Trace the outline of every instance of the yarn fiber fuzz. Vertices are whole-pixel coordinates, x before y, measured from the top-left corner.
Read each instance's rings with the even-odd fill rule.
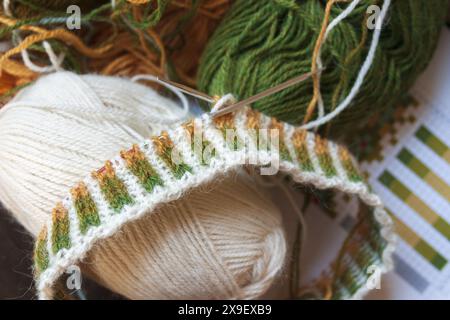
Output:
[[[112,237],[99,241],[81,262],[83,275],[87,274],[115,292],[132,299],[254,298],[265,292],[283,267],[285,252],[285,238],[282,230],[280,213],[260,188],[254,186],[249,177],[241,172],[219,179],[222,183],[212,183],[192,191],[181,200],[157,207],[154,214],[128,224]],[[37,238],[39,231],[50,220],[58,224],[58,229],[47,229],[58,242],[51,250],[58,250],[74,243],[67,233],[70,222],[61,206],[48,211],[66,195],[73,186],[94,168],[99,167],[121,149],[128,149],[136,142],[160,131],[170,129],[184,119],[182,110],[171,100],[164,98],[148,87],[124,79],[93,75],[79,76],[66,71],[41,77],[36,83],[22,91],[0,111],[0,200],[19,222]],[[86,222],[79,226],[82,231],[100,222],[102,218],[91,214]],[[131,199],[124,194],[114,205],[119,206]]]
[[[313,53],[324,20],[326,4],[331,1],[303,0],[299,1],[289,0],[236,0],[210,40],[202,58],[198,78],[198,85],[201,91],[220,96],[232,92],[239,101],[311,70]],[[354,125],[364,125],[374,112],[392,107],[410,88],[419,74],[425,69],[433,54],[446,15],[448,0],[402,0],[392,1],[373,62],[360,90],[348,109],[332,121],[331,138],[352,130]],[[368,29],[368,21],[373,18],[373,11],[367,11],[370,5],[381,5],[383,1],[362,0],[348,17],[342,21],[333,29],[322,47],[322,58],[325,69],[322,73],[320,85],[326,113],[332,111],[348,94],[368,52],[373,31]],[[305,81],[255,103],[253,107],[268,115],[293,124],[300,124],[313,97],[313,81]],[[329,22],[343,12],[352,1],[336,1],[331,8]]]

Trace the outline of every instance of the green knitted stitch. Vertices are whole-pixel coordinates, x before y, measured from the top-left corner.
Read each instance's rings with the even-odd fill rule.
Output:
[[[316,139],[316,149],[315,151],[321,167],[327,177],[337,176],[337,172],[334,166],[332,158],[329,152],[328,143],[326,140],[320,139],[318,136]]]
[[[279,154],[281,159],[287,161],[292,162],[292,158],[288,149],[285,143],[285,136],[284,127],[282,123],[272,118],[270,128],[272,130],[277,130],[279,137],[278,135],[279,147]]]
[[[293,135],[293,140],[294,148],[296,152],[297,159],[302,169],[302,170],[310,172],[314,170],[314,168],[311,160],[309,155],[306,143],[306,132],[304,131],[298,131]]]
[[[234,116],[233,112],[228,114],[224,115],[213,120],[215,124],[217,129],[219,129],[229,148],[234,151],[237,151],[241,149],[243,145],[243,142],[236,133],[237,133],[236,127],[234,121]]]
[[[249,136],[255,144],[258,151],[262,150],[266,151],[270,147],[268,144],[268,140],[270,138],[263,135],[266,131],[261,132],[261,114],[253,109],[247,109],[247,122],[246,124]],[[266,133],[270,134],[269,132]]]
[[[193,141],[191,145],[191,149],[192,151],[197,153],[198,151],[197,150],[201,148],[201,154],[197,155],[199,157],[201,165],[205,166],[209,165],[211,158],[215,157],[216,154],[215,149],[212,149],[209,155],[209,158],[205,157],[205,150],[210,148],[211,144],[211,143],[203,138],[201,142],[197,141]],[[201,143],[201,146],[197,145]]]
[[[70,230],[70,224],[68,212],[60,203],[53,209],[52,218],[52,237],[51,235],[52,249],[53,253],[55,254],[59,251],[64,248],[68,249],[71,245],[69,230]]]
[[[82,182],[76,187],[71,190],[73,198],[74,205],[79,221],[79,228],[81,233],[84,235],[91,226],[96,226],[100,225],[100,219],[97,207],[94,202],[86,187]]]
[[[359,271],[349,267],[344,274],[341,275],[341,277],[342,281],[346,288],[350,293],[351,295],[355,294],[358,289],[364,284],[368,277],[364,277],[364,281],[361,281],[361,274]]]
[[[302,146],[304,147],[298,148],[296,149],[297,157],[302,169],[305,171],[313,171],[313,169],[314,169],[311,161],[309,157],[308,150],[307,152],[306,146]]]
[[[385,239],[381,236],[380,232],[381,232],[379,223],[375,220],[374,213],[371,209],[371,213],[367,215],[368,230],[369,229],[370,230],[370,234],[367,238],[367,242],[370,246],[375,254],[377,255],[378,259],[382,259],[381,253],[383,252],[387,245],[387,243]]]
[[[374,251],[370,244],[366,242],[365,242],[361,244],[361,249],[360,252],[362,253],[355,257],[355,261],[361,269],[364,269],[364,273],[367,274],[366,270],[369,266],[377,264],[382,261],[382,260],[378,252]]]
[[[125,187],[122,181],[116,178],[117,179],[105,179],[106,181],[102,184],[101,189],[102,193],[104,194],[106,199],[112,208],[117,212],[121,210],[124,206],[133,203],[132,199]]]
[[[227,141],[228,145],[228,146],[231,150],[235,151],[239,151],[242,147],[242,142],[238,136],[236,136],[238,135],[234,136],[231,142],[229,137]],[[236,131],[230,128],[228,129],[223,129],[222,132],[225,139],[229,134],[230,136],[234,133],[233,132],[235,133]],[[228,131],[229,133],[226,132]]]
[[[363,179],[356,169],[352,161],[350,160],[345,160],[347,161],[342,161],[342,164],[345,171],[349,179],[354,182],[359,182],[363,181]]]
[[[283,141],[280,141],[280,146],[279,144],[280,152],[280,158],[283,160],[287,161],[292,162],[292,158],[289,151],[287,147]]]
[[[334,291],[333,299],[339,299],[344,297],[349,294],[352,295],[365,284],[370,275],[369,273],[365,272],[366,266],[362,269],[356,264],[354,257],[350,255],[346,255],[343,259],[345,266],[341,271],[334,284],[333,293]],[[359,250],[355,253],[355,257],[359,258]],[[343,294],[344,291],[347,294]]]
[[[212,144],[202,135],[201,137],[195,134],[195,126],[194,121],[190,121],[183,125],[188,135],[191,142],[191,150],[196,156],[199,160],[201,165],[204,166],[209,165],[211,158],[215,157],[216,151],[213,147],[210,151]],[[205,153],[208,148],[209,154]]]
[[[353,256],[347,255],[347,262],[346,271],[341,275],[339,285],[345,286],[345,290],[353,294],[364,285],[364,284],[371,275],[369,267],[373,265],[378,265],[381,261],[379,253],[375,252],[371,250],[367,250],[368,243],[364,242]],[[349,264],[348,260],[353,261],[354,265]]]
[[[99,182],[100,188],[107,201],[111,207],[114,211],[119,212],[124,206],[132,203],[133,201],[126,187],[122,181],[118,178],[113,169],[110,161],[108,161],[103,168],[97,171],[92,174],[95,179]]]
[[[258,151],[265,150],[269,149],[268,148],[268,143],[264,136],[261,135],[256,131],[255,130],[249,133],[249,134],[251,138],[254,142]]]
[[[347,298],[349,294],[352,295],[365,284],[367,280],[371,275],[368,269],[371,265],[379,265],[382,260],[381,254],[384,250],[387,242],[379,236],[380,230],[380,225],[375,219],[373,210],[361,204],[358,216],[358,221],[351,231],[336,262],[336,273],[333,279],[333,299]]]
[[[346,150],[341,147],[339,149],[339,157],[341,161],[343,167],[349,180],[353,182],[359,182],[363,181],[363,177],[360,175],[353,162],[353,161],[349,155],[347,150]]]
[[[338,280],[336,280],[333,287],[333,294],[331,299],[336,300],[340,300],[348,297],[347,291],[344,285]]]
[[[181,179],[187,172],[192,172],[192,168],[188,165],[184,163],[182,163],[178,164],[173,161],[172,162],[171,156],[173,149],[174,148],[168,148],[160,155],[163,160],[169,167],[172,172],[177,179]]]
[[[236,132],[235,128],[231,127],[224,127],[220,130],[222,134],[224,139],[226,139],[228,146],[231,150],[236,151],[240,150],[242,146],[242,142],[238,136],[237,135],[233,136]],[[232,141],[230,137],[234,138],[232,139]]]
[[[132,149],[128,151],[122,151],[121,154],[122,158],[126,161],[126,165],[129,170],[137,177],[139,182],[144,188],[147,192],[151,193],[157,185],[161,186],[163,185],[163,181],[153,168],[137,145],[134,145]]]
[[[192,168],[185,163],[179,163],[172,158],[174,147],[173,143],[168,136],[167,133],[163,133],[161,136],[153,138],[154,144],[156,148],[156,152],[163,161],[169,168],[172,173],[177,179],[181,179],[187,172],[192,172]]]
[[[202,56],[198,79],[198,87],[213,96],[231,93],[241,100],[311,70],[312,53],[322,25],[326,0],[236,0],[210,40]],[[432,56],[446,15],[448,0],[401,0],[392,2],[374,61],[357,96],[350,107],[335,120],[330,135],[336,137],[355,128],[348,123],[365,124],[376,110],[391,108],[410,88],[419,74],[424,70]],[[365,19],[368,6],[375,4],[381,6],[382,0],[362,0],[351,15],[338,24],[330,34],[323,47],[322,56],[325,68],[320,86],[327,113],[347,96],[366,57],[372,38],[372,31],[368,29]],[[253,104],[254,108],[284,121],[299,124],[304,118],[306,109],[312,97],[312,81],[306,81]],[[337,3],[332,6],[331,20],[347,8],[349,3]]]
[[[45,226],[41,231],[37,239],[37,240],[34,253],[34,259],[36,267],[36,272],[40,273],[41,272],[48,268],[49,262],[49,253],[47,249],[47,229]]]

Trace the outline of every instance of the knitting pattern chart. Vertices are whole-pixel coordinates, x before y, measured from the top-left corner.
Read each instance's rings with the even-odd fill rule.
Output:
[[[391,149],[383,162],[379,163],[373,163],[366,168],[372,175],[370,181],[375,189],[383,198],[390,213],[394,218],[396,229],[400,237],[399,247],[393,259],[397,262],[395,276],[406,282],[412,288],[406,296],[401,295],[397,298],[446,298],[450,293],[450,285],[449,281],[450,271],[448,264],[450,248],[450,162],[448,158],[450,149],[446,142],[450,141],[450,137],[444,127],[450,120],[439,105],[429,105],[419,92],[414,92],[415,96],[420,104],[419,108],[409,108],[419,120],[415,123],[407,125],[400,131],[398,143],[391,145]]]
[[[393,255],[394,271],[390,273],[382,280],[380,290],[374,290],[368,298],[387,299],[447,299],[450,293],[450,133],[448,129],[450,121],[448,110],[450,74],[450,64],[446,59],[450,54],[450,32],[446,29],[443,34],[435,57],[426,73],[420,78],[408,97],[389,113],[383,111],[353,137],[349,137],[351,146],[362,160],[361,167],[374,191],[381,197],[388,213],[392,217],[399,239],[397,249]],[[357,222],[358,204],[353,197],[332,194],[321,198],[306,217],[311,236],[307,243],[304,256],[311,255],[321,247],[319,238],[313,236],[316,229],[320,232],[327,232],[329,238],[336,242],[342,242]],[[316,270],[331,262],[331,251],[323,245],[323,251],[315,262],[303,262],[304,279],[308,280],[315,275]]]
[[[450,39],[450,32],[446,30],[443,34],[437,56],[427,72],[419,81],[413,89],[408,104],[399,106],[394,117],[379,128],[386,128],[380,141],[380,148],[371,153],[367,153],[366,161],[362,165],[363,170],[370,176],[369,183],[383,200],[389,213],[392,217],[400,240],[394,257],[395,272],[389,275],[386,282],[387,290],[378,292],[378,298],[413,299],[446,299],[450,294],[450,165],[450,133],[448,129],[450,118],[448,114],[448,72],[450,64],[442,58],[450,54],[448,43]]]

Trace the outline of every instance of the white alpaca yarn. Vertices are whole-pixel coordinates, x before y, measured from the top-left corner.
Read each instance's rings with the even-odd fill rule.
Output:
[[[241,171],[234,176],[223,177],[223,181],[196,189],[184,198],[161,207],[151,215],[127,225],[118,233],[97,245],[84,261],[84,267],[92,276],[111,289],[129,298],[155,298],[166,299],[189,298],[256,298],[266,291],[282,267],[286,250],[279,211],[262,191]],[[64,71],[43,77],[18,95],[0,111],[0,201],[33,235],[37,234],[50,214],[52,208],[75,183],[110,157],[143,137],[147,137],[182,119],[184,111],[171,101],[162,97],[151,89],[124,79],[91,75],[79,76]]]

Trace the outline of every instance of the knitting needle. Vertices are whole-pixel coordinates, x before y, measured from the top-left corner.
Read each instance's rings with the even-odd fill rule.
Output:
[[[281,84],[274,87],[268,89],[253,96],[243,100],[219,110],[211,113],[212,118],[215,118],[225,114],[227,114],[245,106],[247,106],[264,98],[271,95],[281,91],[287,88],[304,81],[308,79],[313,75],[318,73],[324,70],[324,68],[320,68],[315,72],[310,72],[291,79]]]
[[[289,80],[281,84],[266,90],[253,96],[219,110],[211,113],[211,117],[215,118],[220,116],[234,111],[245,106],[249,105],[262,99],[308,79],[313,75],[321,72],[326,68],[320,68],[314,72],[309,72]],[[168,84],[178,89],[182,92],[212,104],[216,102],[215,99],[204,93],[189,87],[169,80],[164,78],[156,77],[157,81]]]
[[[192,96],[205,101],[209,103],[215,103],[215,100],[211,97],[204,93],[191,88],[181,84],[165,79],[158,77],[157,76],[157,81],[166,83],[174,87],[175,87],[184,93],[188,94]]]

